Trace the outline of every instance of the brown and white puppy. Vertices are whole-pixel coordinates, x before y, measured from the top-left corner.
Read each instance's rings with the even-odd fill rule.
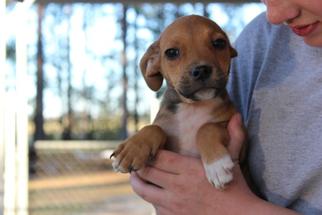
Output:
[[[157,91],[161,86],[164,78],[167,83],[167,88],[159,111],[152,125],[145,126],[136,134],[129,138],[116,149],[112,155],[115,157],[113,164],[114,169],[121,172],[128,172],[135,171],[145,166],[147,162],[156,155],[158,149],[163,148],[186,155],[201,157],[208,180],[216,187],[221,189],[233,179],[232,170],[234,163],[226,148],[229,138],[226,126],[231,117],[235,113],[235,109],[229,99],[225,88],[228,76],[231,58],[237,55],[236,51],[232,48],[224,31],[215,23],[209,19],[195,15],[180,17],[164,30],[159,39],[150,46],[142,58],[140,64],[141,70],[147,84],[152,90]]]

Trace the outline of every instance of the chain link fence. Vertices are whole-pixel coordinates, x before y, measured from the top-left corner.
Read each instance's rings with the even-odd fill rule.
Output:
[[[149,215],[153,214],[153,210],[152,206],[142,200],[133,193],[129,184],[129,174],[114,173],[108,155],[119,142],[93,141],[38,141],[35,145],[36,155],[34,161],[30,162],[31,170],[29,185],[29,215],[78,215],[82,214],[91,215]]]

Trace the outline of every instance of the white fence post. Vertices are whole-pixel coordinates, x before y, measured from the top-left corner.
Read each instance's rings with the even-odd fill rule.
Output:
[[[5,23],[6,23],[5,18],[6,4],[6,0],[0,0],[0,211],[1,209],[0,214],[3,214],[4,202],[4,128],[5,130],[4,121],[4,109],[5,101],[4,97],[5,93],[5,73],[6,51],[6,44]]]
[[[0,100],[0,162],[4,165],[0,167],[0,174],[4,176],[0,180],[1,186],[3,183],[3,191],[0,195],[3,196],[3,205],[1,205],[3,209],[0,214],[9,215],[28,215],[28,168],[28,121],[26,85],[27,69],[27,42],[26,38],[27,22],[27,12],[34,1],[27,0],[23,3],[16,3],[14,15],[14,19],[9,21],[6,12],[5,0],[1,0],[0,11]],[[6,89],[7,85],[6,78],[6,40],[7,34],[6,29],[8,24],[15,26],[16,50],[16,68],[15,85],[11,90]]]
[[[16,90],[17,98],[15,104],[17,108],[16,111],[16,157],[16,165],[17,169],[16,174],[16,185],[17,189],[16,198],[16,203],[17,215],[28,215],[28,174],[29,170],[28,165],[28,122],[27,99],[27,91],[26,87],[27,73],[27,40],[26,36],[27,28],[27,19],[28,21],[27,11],[29,10],[29,6],[26,1],[25,3],[18,3],[17,6],[16,16],[17,20],[16,39]]]

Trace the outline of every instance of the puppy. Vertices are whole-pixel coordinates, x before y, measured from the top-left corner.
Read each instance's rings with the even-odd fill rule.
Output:
[[[148,86],[155,91],[159,90],[165,78],[167,85],[159,111],[152,125],[145,126],[136,134],[129,138],[116,149],[111,157],[115,157],[113,164],[114,169],[124,173],[138,170],[156,155],[158,149],[163,148],[189,156],[201,157],[208,180],[217,188],[221,189],[233,179],[232,170],[234,163],[226,148],[229,138],[227,124],[231,117],[236,111],[229,99],[225,88],[229,71],[231,58],[238,55],[232,47],[224,31],[215,23],[207,18],[194,15],[179,18],[166,28],[158,40],[153,43],[147,50],[140,62],[141,71]]]

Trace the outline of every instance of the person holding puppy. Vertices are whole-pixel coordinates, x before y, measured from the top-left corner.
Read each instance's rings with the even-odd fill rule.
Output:
[[[267,8],[266,14],[261,14],[248,25],[236,41],[236,48],[239,54],[232,64],[230,82],[228,87],[233,101],[242,114],[233,116],[228,125],[230,136],[229,150],[233,158],[238,155],[242,144],[247,139],[243,129],[243,121],[248,132],[249,151],[248,160],[251,175],[260,197],[252,193],[244,179],[238,164],[234,167],[234,181],[223,191],[213,188],[207,180],[200,160],[163,150],[159,153],[153,166],[139,171],[131,173],[131,184],[134,191],[144,199],[154,205],[158,214],[165,215],[184,215],[232,214],[322,214],[322,155],[321,151],[322,105],[322,2],[318,0],[283,0],[263,0]],[[160,187],[146,183],[152,179],[154,183]]]

